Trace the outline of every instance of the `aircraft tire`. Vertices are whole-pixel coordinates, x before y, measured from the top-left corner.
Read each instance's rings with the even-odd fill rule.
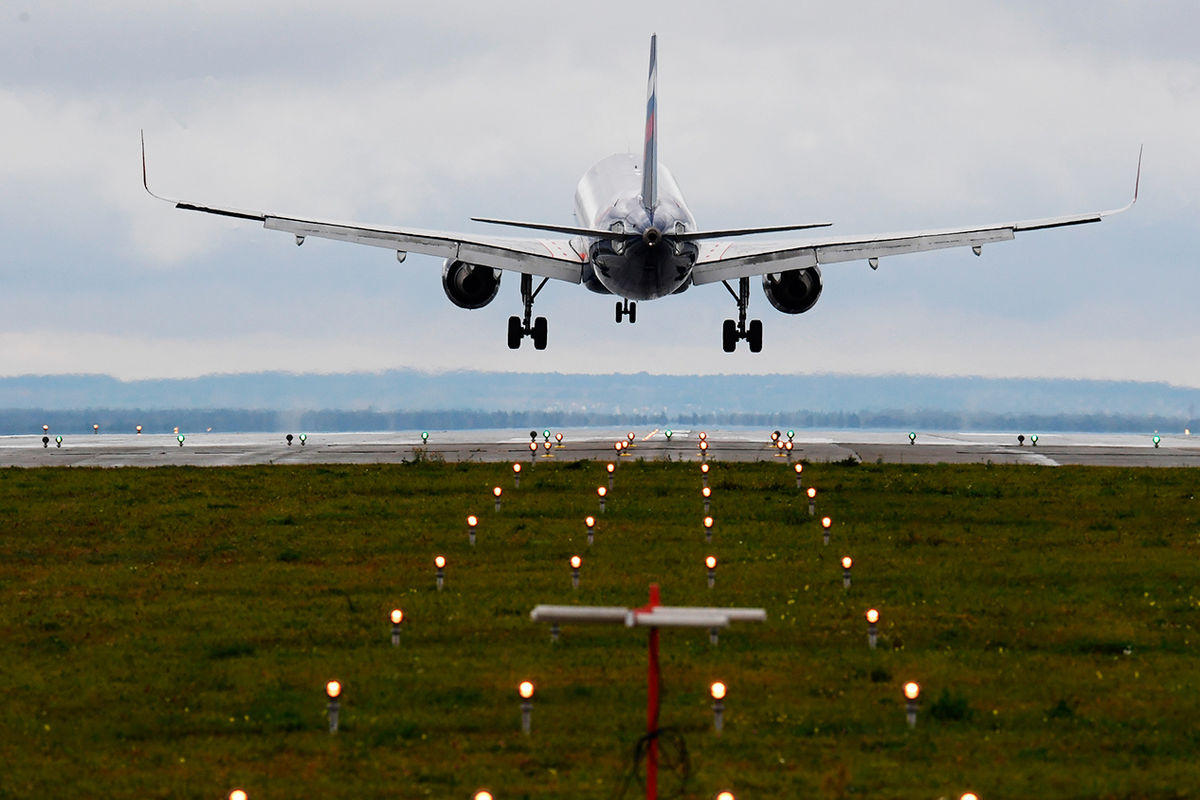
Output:
[[[726,319],[723,324],[722,333],[722,344],[724,352],[731,353],[735,351],[737,340],[737,332],[735,320],[730,319]]]
[[[536,350],[542,350],[546,349],[547,343],[547,333],[548,327],[546,317],[537,317],[534,322],[532,335],[534,346]]]
[[[615,306],[615,320],[618,324],[622,321],[623,313],[622,302],[617,302]]]
[[[757,319],[750,321],[747,333],[747,339],[750,351],[753,353],[759,353],[762,349],[763,336],[762,321]]]
[[[632,324],[636,322],[636,302],[630,302],[628,309],[628,318],[630,323]]]
[[[518,316],[510,316],[508,323],[507,341],[509,349],[519,349],[523,335],[521,320]]]

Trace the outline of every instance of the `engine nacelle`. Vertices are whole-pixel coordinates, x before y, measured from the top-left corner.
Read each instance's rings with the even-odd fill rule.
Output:
[[[770,273],[763,276],[763,291],[767,298],[777,310],[790,314],[798,314],[809,310],[817,301],[823,289],[819,267],[791,270],[775,273]]]
[[[501,271],[490,267],[475,265],[448,258],[444,263],[442,279],[444,291],[449,300],[457,306],[466,309],[476,309],[484,307],[496,297],[500,285]]]

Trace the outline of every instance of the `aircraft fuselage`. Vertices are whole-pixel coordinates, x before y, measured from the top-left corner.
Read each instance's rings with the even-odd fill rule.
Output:
[[[592,229],[621,231],[627,235],[623,240],[583,238],[582,248],[587,254],[591,275],[585,275],[584,282],[589,288],[632,300],[648,300],[667,296],[687,287],[699,249],[695,242],[676,242],[671,235],[696,230],[696,223],[671,173],[662,164],[658,165],[657,201],[652,211],[644,206],[641,192],[643,177],[636,155],[617,154],[598,162],[580,179],[575,196],[575,215],[578,224]]]

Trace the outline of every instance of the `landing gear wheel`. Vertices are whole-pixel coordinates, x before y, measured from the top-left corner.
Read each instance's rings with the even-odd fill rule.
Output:
[[[636,302],[629,302],[628,307],[628,318],[630,323],[632,324],[636,322]]]
[[[622,321],[623,313],[623,306],[621,302],[617,302],[615,305],[615,320],[618,324]]]
[[[730,353],[735,352],[738,335],[736,324],[734,320],[730,319],[726,319],[723,324],[722,331],[722,345],[724,352]]]
[[[749,347],[751,353],[760,353],[762,349],[762,334],[763,332],[761,320],[750,320],[746,337]]]
[[[519,349],[524,333],[522,329],[522,323],[520,318],[516,316],[510,316],[508,322],[507,340],[509,349]]]
[[[537,317],[533,326],[531,336],[536,350],[545,350],[547,343],[547,321],[545,317]]]

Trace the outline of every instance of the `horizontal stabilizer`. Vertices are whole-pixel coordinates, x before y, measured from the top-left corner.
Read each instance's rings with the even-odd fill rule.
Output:
[[[544,223],[537,223],[489,218],[471,217],[472,221],[535,230],[539,230],[602,239],[618,240],[640,235],[632,231],[615,231]],[[828,227],[833,223],[810,223],[792,225],[700,231],[690,231],[682,233],[663,232],[665,236],[675,241],[692,241],[716,238],[724,238],[750,235]]]

